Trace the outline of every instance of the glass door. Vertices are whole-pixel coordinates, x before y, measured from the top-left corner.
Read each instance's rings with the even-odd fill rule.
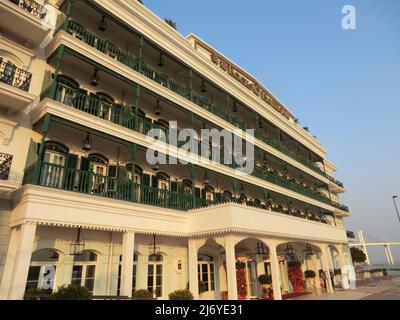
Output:
[[[248,298],[251,299],[256,299],[258,296],[258,278],[257,273],[256,262],[254,261],[247,261],[246,266],[246,274]]]

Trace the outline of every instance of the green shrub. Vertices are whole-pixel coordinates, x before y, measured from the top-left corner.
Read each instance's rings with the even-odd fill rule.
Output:
[[[260,275],[258,279],[261,285],[271,285],[272,283],[272,279],[271,275],[269,275],[263,274],[265,275]]]
[[[237,263],[236,261],[236,268],[237,270],[241,270],[246,268],[246,264],[243,262],[238,261]]]
[[[153,293],[148,291],[149,290],[136,290],[133,294],[133,300],[154,300]]]
[[[89,300],[91,296],[89,291],[87,288],[80,286],[74,285],[70,285],[68,286],[63,286],[58,289],[51,297],[52,300]]]
[[[207,291],[207,284],[203,282],[199,282],[198,287],[199,285],[199,294],[201,294]]]
[[[169,293],[169,300],[176,300],[180,301],[187,300],[194,300],[193,294],[188,290],[178,290],[174,292],[173,291],[170,295]]]
[[[312,270],[306,270],[304,273],[306,279],[314,279],[316,277],[316,273]]]
[[[337,276],[337,275],[341,275],[342,273],[341,269],[335,269],[334,271],[334,275]]]
[[[34,288],[31,288],[27,289],[24,295],[24,300],[49,300],[51,295],[47,290]]]

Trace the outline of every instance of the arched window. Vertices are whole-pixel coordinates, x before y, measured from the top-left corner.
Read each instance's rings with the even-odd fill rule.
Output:
[[[43,289],[51,293],[56,289],[56,273],[58,266],[60,255],[56,250],[52,249],[42,249],[36,251],[32,253],[31,261],[28,273],[28,276],[26,285],[26,289]]]
[[[190,196],[193,192],[192,183],[192,181],[186,179],[182,181],[183,187],[183,192],[186,194],[190,194]]]
[[[129,179],[134,181],[136,185],[137,184],[141,184],[141,180],[143,175],[143,170],[140,166],[136,165],[133,169],[133,164],[131,163],[126,165],[126,169],[128,173],[128,177]]]
[[[74,104],[79,93],[79,83],[70,77],[69,77],[65,75],[58,75],[57,78],[57,84],[58,82],[57,89],[55,99],[60,102],[67,105],[72,106],[74,106]]]
[[[133,294],[136,290],[137,269],[138,261],[138,254],[136,253],[134,253],[133,265],[132,284],[132,292]],[[122,254],[119,259],[118,279],[117,290],[117,296],[120,296],[121,279],[122,269]]]
[[[67,154],[68,156],[69,151],[68,147],[61,143],[53,141],[46,141],[44,144],[44,149],[43,162],[41,176],[41,185],[43,186],[55,188],[61,188],[64,172],[64,168],[66,164]]]
[[[74,257],[74,261],[72,275],[71,284],[86,287],[91,294],[94,290],[95,281],[96,269],[98,259],[98,255],[93,251],[85,250],[82,255],[76,256]]]
[[[157,173],[158,189],[165,190],[170,190],[170,177],[168,174],[161,172],[159,173]]]
[[[99,105],[99,117],[105,120],[110,121],[111,121],[112,113],[115,102],[114,98],[106,93],[100,92],[96,94],[98,96],[100,100]]]
[[[109,162],[107,158],[102,155],[98,154],[90,154],[89,156],[90,166],[90,170],[94,173],[98,175],[105,176],[107,175],[107,171],[108,165]]]
[[[199,293],[209,292],[211,291],[215,291],[215,269],[214,258],[210,256],[206,255],[198,255],[198,269],[199,289]]]
[[[163,296],[163,268],[164,270],[163,260],[164,260],[162,255],[151,255],[150,257],[149,255],[148,270],[148,278],[147,287],[148,291],[153,292],[153,294],[155,298],[159,298]]]
[[[214,194],[214,189],[213,187],[209,185],[205,185],[203,190],[204,194],[204,198],[208,201],[214,201],[215,197],[214,198],[215,192]]]

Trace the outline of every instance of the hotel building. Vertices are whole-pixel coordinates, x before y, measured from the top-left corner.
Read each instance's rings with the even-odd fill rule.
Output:
[[[257,279],[264,274],[272,280],[273,296],[278,300],[299,289],[291,277],[294,261],[300,261],[299,271],[313,270],[317,276],[309,287],[330,293],[340,282],[339,271],[333,281],[327,280],[334,271],[351,263],[343,218],[349,216],[349,209],[339,203],[339,194],[345,192],[344,185],[334,178],[336,167],[326,159],[326,150],[317,139],[299,125],[294,115],[254,77],[195,35],[183,36],[167,23],[148,10],[140,1],[126,0],[36,0],[0,0],[0,298],[5,299],[22,299],[27,288],[41,288],[50,281],[55,290],[64,285],[75,284],[87,287],[94,296],[131,297],[134,290],[145,289],[153,292],[156,299],[168,299],[169,293],[189,287],[196,299],[260,299],[265,292]],[[149,165],[145,153],[153,141],[147,137],[148,130],[156,128],[168,131],[170,121],[177,121],[179,129],[224,129],[246,139],[239,130],[254,129],[255,167],[252,175],[237,175],[236,165],[198,162],[198,157],[168,145],[166,153],[188,161],[187,165]],[[221,155],[226,156],[222,145]]]

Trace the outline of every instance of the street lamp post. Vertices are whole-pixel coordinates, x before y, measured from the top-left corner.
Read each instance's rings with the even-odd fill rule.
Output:
[[[398,196],[393,196],[393,200],[396,211],[399,221],[400,223],[400,216],[398,208],[396,202],[396,198],[397,200]]]

